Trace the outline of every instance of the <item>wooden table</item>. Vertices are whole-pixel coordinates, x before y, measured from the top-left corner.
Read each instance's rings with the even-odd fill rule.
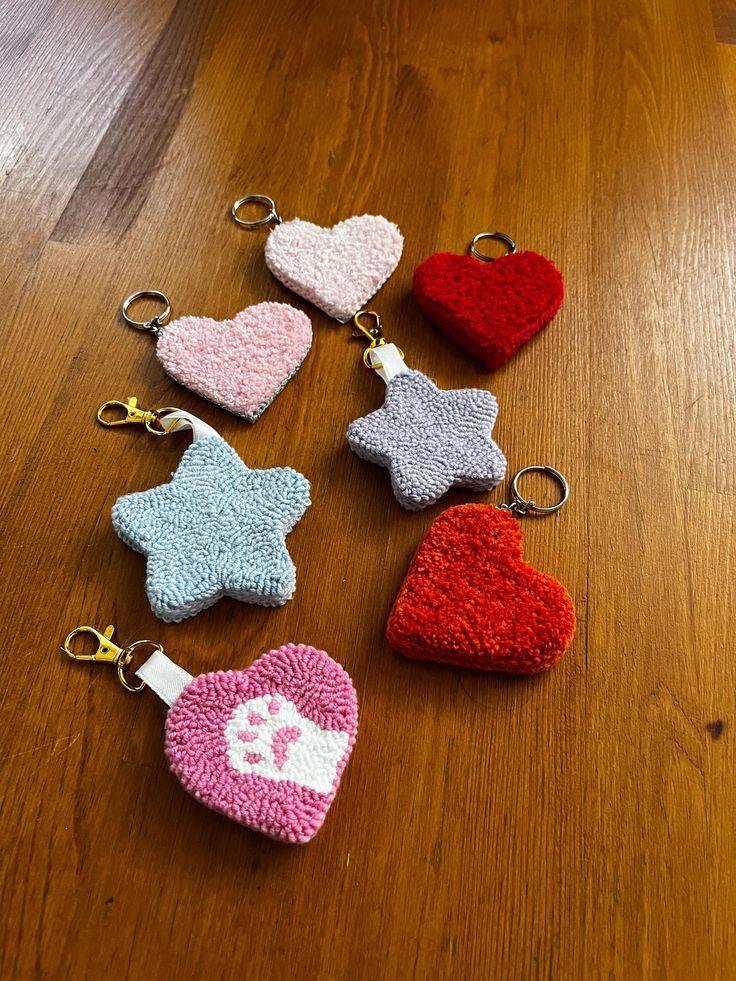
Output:
[[[3,13],[0,59],[3,343],[2,772],[4,978],[712,979],[733,977],[736,935],[734,744],[734,307],[736,17],[727,0],[583,2],[425,0],[342,3],[138,0],[10,0]],[[518,679],[413,663],[390,651],[383,637],[386,616],[417,543],[443,508],[467,500],[504,501],[508,486],[481,497],[458,491],[416,515],[396,505],[385,471],[355,457],[343,438],[348,422],[381,404],[383,385],[361,365],[361,343],[273,280],[263,261],[265,233],[241,231],[227,216],[230,202],[249,191],[271,194],[282,212],[328,225],[352,214],[382,213],[399,223],[407,239],[400,267],[373,304],[409,362],[447,387],[488,386],[502,406],[495,433],[513,471],[529,464],[553,464],[571,479],[571,502],[554,517],[525,521],[527,558],[569,585],[579,617],[576,640],[561,665],[542,677]],[[63,635],[80,623],[115,624],[123,642],[149,636],[192,673],[247,666],[259,653],[294,639],[328,650],[353,676],[362,708],[358,743],[323,831],[306,847],[281,846],[218,817],[185,794],[166,766],[161,703],[123,692],[110,668],[73,664],[59,652]],[[118,495],[160,484],[175,467],[187,438],[156,441],[136,429],[104,430],[94,422],[100,402],[135,394],[147,408],[171,403],[205,416],[252,466],[291,465],[310,477],[314,504],[288,541],[300,578],[295,600],[275,611],[225,601],[181,625],[155,619],[144,594],[144,561],[113,534],[109,509]],[[143,286],[164,289],[178,314],[227,315],[262,299],[293,302],[313,317],[315,347],[296,377],[254,427],[206,403],[164,376],[149,337],[123,327],[117,312],[124,295]],[[566,277],[567,299],[555,323],[500,371],[487,372],[424,320],[411,293],[411,271],[434,250],[463,252],[476,232],[498,228],[554,260]]]

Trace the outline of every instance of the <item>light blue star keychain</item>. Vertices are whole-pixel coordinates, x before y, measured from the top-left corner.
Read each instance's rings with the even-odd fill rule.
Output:
[[[364,363],[378,374],[387,385],[384,403],[378,410],[351,422],[346,434],[349,445],[358,456],[388,469],[395,497],[407,510],[418,510],[432,504],[453,486],[482,491],[495,487],[505,476],[506,458],[491,436],[499,405],[491,392],[480,389],[441,389],[423,373],[406,367],[401,349],[384,339],[379,315],[371,311],[361,311],[353,318],[356,329],[354,336],[364,335],[370,342],[363,355]],[[369,328],[362,324],[363,318],[371,318],[373,325]]]
[[[156,436],[191,429],[194,438],[169,483],[118,498],[112,510],[112,523],[121,540],[147,557],[146,588],[153,612],[163,620],[177,622],[204,610],[225,596],[263,606],[284,605],[293,595],[297,573],[284,541],[310,504],[308,479],[292,468],[250,469],[218,433],[195,416],[171,407],[148,412],[138,408],[135,397],[125,402],[109,401],[99,408],[97,419],[105,426],[140,424]]]

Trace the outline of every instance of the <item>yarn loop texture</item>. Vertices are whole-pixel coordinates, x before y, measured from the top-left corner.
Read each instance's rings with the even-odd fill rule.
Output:
[[[282,605],[290,599],[295,589],[296,571],[284,540],[310,505],[310,485],[304,476],[291,468],[249,469],[233,449],[219,435],[202,438],[188,447],[170,483],[119,498],[112,510],[113,527],[124,542],[147,557],[146,588],[153,612],[165,621],[179,621],[209,607],[224,596],[263,606]]]
[[[466,504],[449,508],[434,521],[415,555],[388,619],[387,638],[391,646],[408,657],[513,674],[534,674],[549,669],[559,661],[571,643],[575,629],[575,610],[567,588],[554,578],[533,568],[523,560],[521,522],[510,514],[492,505]]]
[[[166,719],[166,751],[172,770],[189,793],[210,808],[258,832],[283,842],[306,843],[318,832],[333,801],[358,732],[358,700],[348,673],[324,652],[307,645],[288,644],[261,656],[248,670],[215,672],[194,677],[171,707]]]
[[[352,422],[347,431],[347,441],[357,456],[389,469],[394,494],[401,505],[409,510],[418,510],[433,503],[453,486],[482,491],[495,487],[503,478],[507,467],[505,457],[491,436],[498,410],[497,401],[489,391],[478,389],[442,390],[422,372],[411,370],[396,375],[388,382],[383,407]]]
[[[279,224],[271,231],[265,247],[266,264],[275,277],[290,289],[314,304],[339,322],[346,322],[368,302],[387,280],[397,266],[403,250],[403,237],[398,227],[382,216],[364,215],[347,219],[328,229],[297,218]]]
[[[178,382],[225,409],[252,422],[256,421],[298,370],[311,347],[312,331],[310,319],[301,311],[285,303],[264,302],[242,310],[232,319],[219,321],[204,317],[181,317],[164,328],[157,343],[157,355],[167,373]]]
[[[559,309],[564,295],[563,277],[548,259],[530,250],[506,255],[487,263],[470,256],[447,253],[435,253],[416,268],[413,279],[414,294],[425,316],[461,347],[491,369],[501,367],[528,341],[552,320]]]

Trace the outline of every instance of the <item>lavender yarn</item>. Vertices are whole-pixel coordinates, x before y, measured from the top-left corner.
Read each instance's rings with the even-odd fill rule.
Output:
[[[490,490],[504,478],[507,460],[491,436],[499,405],[491,392],[478,389],[443,390],[438,388],[423,372],[408,370],[394,376],[388,384],[383,407],[352,422],[346,433],[349,445],[359,457],[388,468],[394,493],[400,504],[408,510],[419,510],[433,503],[452,487],[463,487],[478,491]]]

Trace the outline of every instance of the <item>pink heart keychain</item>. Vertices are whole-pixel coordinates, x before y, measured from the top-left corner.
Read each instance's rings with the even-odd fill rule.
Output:
[[[531,251],[517,252],[514,240],[501,232],[477,234],[470,245],[470,256],[436,252],[416,268],[413,279],[414,294],[425,316],[461,347],[491,369],[501,367],[528,341],[552,320],[562,304],[564,292],[563,276],[547,258]],[[508,253],[496,259],[479,250],[477,244],[484,239],[497,239],[507,247]]]
[[[157,340],[156,353],[165,371],[176,381],[223,408],[252,422],[256,421],[298,370],[313,343],[310,319],[301,311],[285,303],[264,302],[245,308],[231,319],[219,321],[205,317],[187,316],[179,318],[164,327],[171,311],[169,299],[161,291],[147,290],[137,292],[126,298],[122,306],[122,316],[130,326],[153,333]],[[143,298],[156,299],[165,304],[163,312],[147,321],[133,320],[129,313],[130,305]]]
[[[233,203],[231,214],[237,223],[247,228],[274,225],[265,246],[265,261],[271,273],[286,286],[320,308],[331,317],[342,323],[348,322],[372,298],[395,270],[403,251],[403,237],[398,226],[381,216],[371,215],[353,216],[328,229],[298,218],[283,221],[276,209],[274,201],[266,195],[250,194]],[[267,208],[265,216],[252,220],[242,218],[239,211],[249,203]]]
[[[113,626],[100,633],[94,628],[82,625],[69,633],[62,648],[73,660],[88,660],[115,664],[122,686],[135,693],[150,687],[169,707],[166,722],[166,753],[172,770],[189,793],[206,806],[270,838],[289,843],[308,843],[320,828],[333,801],[357,736],[358,716],[357,697],[348,673],[324,652],[307,645],[288,644],[262,655],[248,669],[213,672],[194,677],[169,659],[158,644],[141,639],[123,649],[112,643]],[[154,651],[135,673],[139,683],[132,683],[125,671],[137,649],[146,645]],[[78,634],[92,634],[98,642],[96,654],[76,654],[70,645]]]

